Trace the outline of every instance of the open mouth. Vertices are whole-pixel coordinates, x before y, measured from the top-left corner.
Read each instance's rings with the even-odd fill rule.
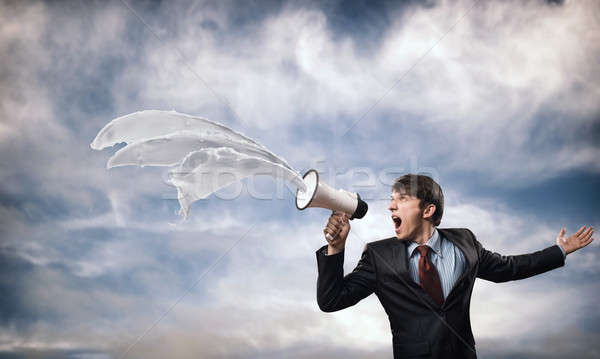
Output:
[[[392,215],[392,219],[394,223],[396,231],[400,226],[402,221],[398,216]]]

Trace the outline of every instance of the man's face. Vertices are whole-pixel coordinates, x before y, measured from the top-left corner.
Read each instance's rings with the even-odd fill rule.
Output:
[[[405,192],[401,192],[393,191],[391,196],[389,208],[395,228],[395,232],[398,239],[403,240],[416,238],[414,237],[421,229],[425,220],[423,218],[423,211],[419,208],[420,201],[419,199],[410,195]]]

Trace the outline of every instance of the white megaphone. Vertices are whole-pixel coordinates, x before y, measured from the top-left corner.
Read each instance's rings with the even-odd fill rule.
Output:
[[[306,186],[306,190],[302,192],[299,188],[296,193],[296,207],[300,210],[310,207],[316,207],[330,209],[334,211],[340,211],[345,213],[350,216],[350,219],[363,218],[369,209],[367,203],[362,200],[358,194],[340,189],[336,190],[325,183],[319,180],[318,172],[312,168],[304,174],[303,179]]]

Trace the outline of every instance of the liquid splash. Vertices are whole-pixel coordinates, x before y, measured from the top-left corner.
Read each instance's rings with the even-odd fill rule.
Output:
[[[101,129],[89,147],[95,150],[100,150],[124,142],[128,144],[116,152],[107,163],[107,168],[131,165],[174,167],[169,172],[168,182],[177,189],[181,215],[187,218],[193,202],[207,197],[221,188],[247,177],[269,174],[274,178],[283,179],[295,185],[302,191],[306,190],[302,177],[285,160],[254,140],[221,124],[209,120],[172,111],[148,110],[133,113],[114,119]],[[224,178],[223,173],[229,174]]]

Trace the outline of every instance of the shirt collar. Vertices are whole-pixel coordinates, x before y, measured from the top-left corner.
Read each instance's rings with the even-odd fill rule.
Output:
[[[442,257],[441,246],[441,237],[438,232],[438,231],[435,227],[432,235],[425,244],[426,245],[430,247],[435,253],[441,257]],[[416,249],[419,245],[419,244],[413,241],[410,241],[408,247],[408,251],[409,257],[412,257]]]

